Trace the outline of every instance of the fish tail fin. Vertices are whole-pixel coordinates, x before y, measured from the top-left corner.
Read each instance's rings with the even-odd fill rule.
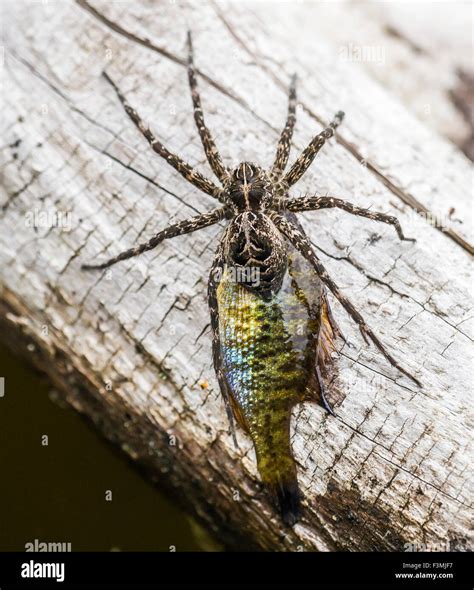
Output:
[[[294,401],[289,399],[289,391],[284,388],[279,391],[274,390],[269,393],[273,403],[270,409],[266,404],[264,408],[265,413],[260,419],[253,422],[250,432],[255,448],[258,468],[262,482],[274,506],[279,512],[284,523],[288,526],[293,526],[299,518],[301,509],[300,504],[301,496],[298,484],[296,463],[292,453],[290,437],[291,409]]]
[[[301,512],[301,495],[298,484],[295,461],[289,452],[286,456],[281,454],[275,459],[276,463],[272,464],[267,462],[264,466],[260,463],[259,468],[263,482],[269,496],[276,508],[279,512],[284,523],[288,526],[293,526],[299,519]]]
[[[301,513],[301,497],[296,477],[296,474],[290,479],[287,477],[279,477],[276,483],[267,484],[267,489],[280,512],[283,522],[288,526],[292,527],[299,520]]]

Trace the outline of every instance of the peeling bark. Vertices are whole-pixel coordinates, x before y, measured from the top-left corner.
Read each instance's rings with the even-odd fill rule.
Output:
[[[78,2],[4,4],[8,25],[4,41],[0,214],[0,320],[2,337],[48,374],[66,400],[174,494],[229,546],[290,550],[403,550],[405,543],[452,544],[452,548],[472,548],[470,529],[472,486],[471,340],[471,166],[462,152],[414,117],[400,100],[361,69],[336,57],[328,41],[295,24],[301,12],[291,13],[285,23],[259,4]],[[238,431],[239,449],[233,446],[212,366],[206,284],[219,227],[169,241],[157,250],[97,274],[81,273],[80,264],[99,256],[112,255],[148,237],[169,223],[212,208],[213,201],[190,186],[151,151],[124,113],[101,73],[106,68],[165,144],[211,177],[194,128],[185,70],[185,30],[193,22],[196,60],[200,71],[204,110],[226,163],[247,159],[269,164],[286,112],[286,88],[293,69],[299,73],[299,101],[293,158],[339,107],[348,114],[336,140],[331,141],[292,194],[325,192],[398,216],[406,235],[417,237],[416,245],[399,242],[392,229],[333,210],[299,216],[328,269],[397,359],[424,383],[420,390],[389,366],[375,350],[366,346],[338,304],[332,302],[338,324],[354,346],[341,349],[332,395],[338,402],[335,419],[310,402],[300,405],[293,414],[292,442],[305,501],[303,519],[292,529],[285,529],[261,490],[251,440]]]

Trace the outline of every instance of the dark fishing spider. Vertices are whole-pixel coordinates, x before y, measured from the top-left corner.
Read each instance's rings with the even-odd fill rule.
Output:
[[[219,322],[217,301],[218,273],[226,264],[232,267],[258,266],[261,279],[258,286],[243,283],[249,289],[266,299],[279,290],[286,267],[287,241],[293,245],[314,268],[319,277],[357,324],[366,343],[372,342],[392,365],[420,386],[420,382],[408,372],[387,352],[379,339],[366,324],[363,318],[348,298],[342,294],[315,253],[309,240],[294,218],[293,213],[330,208],[339,208],[352,214],[389,224],[395,228],[401,240],[415,241],[404,236],[399,221],[393,216],[368,210],[331,196],[310,196],[291,198],[287,192],[303,175],[327,140],[332,137],[345,115],[339,111],[330,124],[312,140],[285,175],[295,121],[296,101],[296,75],[291,79],[287,120],[279,141],[273,166],[267,171],[252,163],[242,162],[233,170],[229,170],[223,163],[210,132],[204,121],[194,65],[191,36],[188,32],[188,75],[194,110],[194,117],[208,162],[222,186],[219,187],[166,148],[154,135],[127,101],[114,81],[104,72],[104,76],[114,89],[127,114],[155,151],[197,188],[219,201],[222,206],[165,228],[149,240],[102,263],[82,265],[83,269],[104,269],[118,262],[141,254],[156,247],[164,240],[199,230],[227,219],[229,223],[219,244],[211,270],[208,288],[208,296],[213,334],[213,353],[215,369],[225,398],[225,389],[222,385],[221,363],[218,339]],[[225,399],[228,414],[232,425],[229,400]]]

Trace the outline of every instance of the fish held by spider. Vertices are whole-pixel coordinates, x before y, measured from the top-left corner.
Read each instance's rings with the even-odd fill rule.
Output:
[[[272,167],[267,171],[253,163],[243,162],[232,170],[223,163],[211,134],[205,123],[193,60],[192,37],[188,33],[188,75],[196,125],[206,156],[219,184],[207,178],[165,147],[145,124],[110,76],[104,72],[104,77],[113,88],[126,113],[156,153],[194,186],[220,203],[215,209],[166,227],[148,240],[101,263],[82,265],[85,270],[102,269],[155,248],[164,240],[196,231],[223,221],[227,223],[217,247],[208,282],[208,297],[213,338],[213,362],[235,443],[234,420],[249,434],[254,444],[259,472],[265,486],[287,525],[292,525],[299,519],[301,499],[290,439],[290,423],[293,406],[305,400],[318,400],[328,412],[334,413],[326,398],[325,382],[332,369],[331,356],[337,336],[342,337],[332,316],[326,294],[328,289],[358,326],[365,341],[372,342],[391,364],[420,387],[420,382],[396,361],[327,272],[297,219],[295,213],[336,207],[351,214],[392,225],[401,240],[415,241],[405,237],[396,217],[365,209],[333,196],[290,197],[289,190],[307,170],[327,140],[333,136],[345,114],[338,112],[326,128],[316,135],[286,172],[296,114],[296,76],[291,79],[287,120],[280,137]]]
[[[306,261],[293,246],[289,246],[285,251],[285,265],[274,269],[278,274],[283,270],[283,277],[276,277],[275,290],[270,290],[271,296],[261,297],[261,287],[244,281],[238,283],[230,272],[234,260],[224,257],[225,268],[217,287],[218,332],[214,347],[215,363],[220,368],[218,375],[222,387],[231,402],[232,411],[238,423],[250,436],[254,445],[259,473],[273,501],[277,505],[286,524],[293,525],[299,516],[300,498],[295,463],[290,446],[290,423],[292,410],[295,405],[306,400],[319,401],[332,413],[325,396],[322,373],[326,374],[337,328],[330,321],[322,283]]]

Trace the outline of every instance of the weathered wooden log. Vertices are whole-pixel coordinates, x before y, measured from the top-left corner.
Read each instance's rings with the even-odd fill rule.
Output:
[[[5,26],[2,101],[2,176],[0,200],[0,316],[3,338],[46,372],[73,407],[87,415],[106,436],[147,469],[150,477],[169,489],[228,546],[289,550],[403,550],[407,543],[471,548],[472,450],[470,291],[472,185],[470,163],[460,150],[416,118],[400,100],[351,60],[341,59],[340,42],[318,34],[318,23],[304,24],[306,5],[287,6],[286,18],[266,4],[107,2],[81,0],[77,2],[4,4]],[[81,263],[126,249],[171,222],[211,208],[213,204],[155,155],[131,123],[101,73],[105,68],[162,140],[170,148],[210,176],[194,127],[185,68],[185,32],[192,25],[204,107],[221,153],[228,165],[246,159],[269,165],[286,112],[286,89],[293,70],[299,74],[299,106],[292,158],[339,108],[347,113],[336,139],[331,140],[293,194],[327,192],[398,216],[406,234],[417,237],[416,245],[399,241],[393,229],[334,210],[299,216],[331,273],[396,358],[423,382],[421,390],[391,367],[375,349],[367,347],[339,305],[331,299],[339,326],[354,346],[342,348],[337,363],[338,376],[331,386],[337,418],[311,403],[300,404],[293,414],[292,437],[304,499],[303,519],[293,528],[285,528],[262,492],[250,439],[238,431],[239,449],[234,449],[212,365],[206,290],[207,277],[220,228],[216,227],[169,241],[152,252],[97,274],[80,272]]]

